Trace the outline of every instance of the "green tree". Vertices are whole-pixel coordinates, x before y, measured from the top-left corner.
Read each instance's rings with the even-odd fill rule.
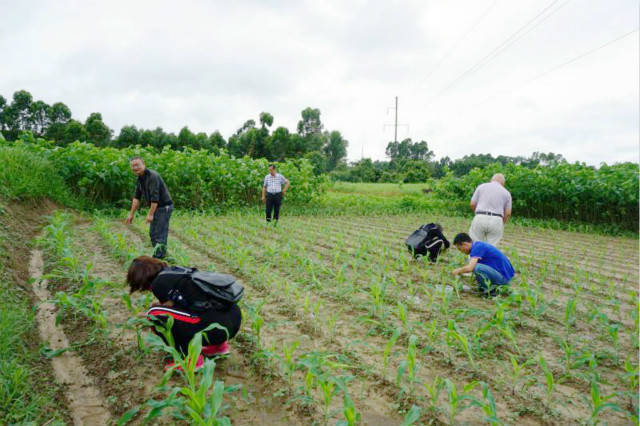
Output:
[[[208,149],[215,153],[219,153],[221,149],[226,148],[226,142],[224,138],[218,130],[210,134],[208,140]]]
[[[268,145],[268,149],[270,154],[269,158],[270,160],[283,161],[287,158],[295,157],[292,155],[295,151],[292,142],[292,137],[287,128],[283,127],[278,127],[271,135]]]
[[[429,161],[435,156],[434,152],[429,149],[426,141],[412,142],[411,138],[407,138],[400,142],[389,142],[385,151],[386,155],[391,158],[392,161],[401,160],[418,160]]]
[[[200,132],[194,135],[194,143],[193,148],[198,149],[209,149],[208,146],[209,142],[208,139],[207,134],[203,132]]]
[[[353,181],[358,182],[378,182],[381,173],[376,170],[371,159],[363,159],[353,164],[352,175]]]
[[[303,139],[305,143],[305,152],[316,151],[322,150],[324,143],[322,135],[323,125],[320,119],[320,110],[308,107],[301,112],[302,119],[298,122],[297,128],[298,133]]]
[[[4,114],[7,107],[7,102],[5,98],[1,95],[0,96],[0,132],[5,130],[5,123]]]
[[[186,125],[180,131],[178,135],[178,142],[180,147],[191,147],[196,148],[196,136],[193,132],[192,133]]]
[[[316,176],[326,172],[327,168],[327,160],[325,156],[322,152],[318,151],[313,151],[305,154],[304,157],[309,160],[313,167],[313,171]]]
[[[117,138],[114,142],[115,146],[120,147],[124,147],[133,146],[141,143],[141,134],[135,125],[127,125],[122,127],[119,134]]]
[[[48,110],[50,109],[49,105],[44,102],[39,100],[40,101],[33,102],[30,107],[30,130],[33,131],[36,136],[43,136],[50,123],[49,121]]]
[[[90,114],[86,121],[84,126],[88,140],[98,146],[109,146],[113,132],[103,121],[101,113],[95,112]]]
[[[64,134],[66,125],[73,115],[70,110],[63,102],[57,102],[50,106],[47,112],[49,124],[44,135],[47,139],[59,142],[64,141]]]
[[[156,146],[154,143],[155,137],[155,133],[151,130],[143,130],[142,132],[141,130],[139,141],[140,145],[145,146]]]
[[[5,135],[8,140],[16,140],[20,132],[26,130],[30,130],[31,118],[31,105],[33,101],[32,95],[28,92],[24,90],[14,92],[12,103],[7,107],[5,109],[3,114],[6,128]]]
[[[66,123],[63,136],[63,140],[64,144],[68,144],[77,141],[86,141],[88,138],[87,132],[83,124],[77,120],[71,119]]]
[[[274,119],[272,115],[270,113],[266,112],[262,112],[259,117],[260,122],[262,127],[264,128],[266,127],[270,127],[273,123]]]
[[[251,119],[245,122],[236,132],[236,133],[229,138],[228,145],[228,149],[230,154],[234,156],[239,158],[249,154],[250,147],[251,143],[252,136],[248,134],[255,130],[255,121]]]
[[[326,135],[327,142],[323,149],[326,157],[326,170],[331,171],[335,169],[341,160],[345,158],[347,154],[348,141],[342,138],[342,136],[339,131],[333,131]]]

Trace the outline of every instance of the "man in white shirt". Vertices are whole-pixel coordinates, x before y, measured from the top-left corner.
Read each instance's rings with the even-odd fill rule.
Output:
[[[279,218],[279,212],[283,197],[290,185],[290,182],[282,175],[276,172],[276,167],[272,163],[269,167],[269,174],[265,176],[262,192],[262,202],[266,202],[266,221],[271,223],[272,210],[273,212],[273,218],[276,224]],[[284,184],[284,190],[282,187]]]
[[[471,199],[470,206],[475,215],[470,227],[469,234],[474,241],[484,241],[496,247],[502,237],[504,225],[511,215],[512,209],[512,197],[508,190],[505,189],[505,179],[504,175],[498,173],[493,176],[490,182],[479,185],[476,189]]]

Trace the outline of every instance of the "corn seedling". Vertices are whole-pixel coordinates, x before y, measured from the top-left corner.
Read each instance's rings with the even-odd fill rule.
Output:
[[[436,376],[431,384],[425,382],[423,385],[427,391],[429,404],[429,408],[435,417],[439,412],[438,403],[440,395],[446,384],[440,376]]]
[[[601,395],[600,392],[597,380],[593,379],[590,384],[590,394],[591,398],[588,402],[591,408],[591,415],[588,420],[590,424],[597,424],[599,423],[597,419],[600,414],[603,410],[608,409],[615,411],[622,412],[622,409],[616,404],[609,402],[617,394],[613,393],[608,395]]]
[[[472,382],[464,386],[461,393],[458,393],[455,383],[445,378],[445,387],[447,391],[449,418],[450,424],[455,424],[455,417],[463,411],[471,406],[471,402],[474,400],[472,396],[468,394],[477,384],[477,382]],[[465,400],[470,402],[465,404]]]
[[[545,388],[547,396],[547,401],[551,403],[551,396],[553,392],[555,384],[554,378],[553,374],[549,368],[543,356],[539,354],[538,364],[543,372],[545,377],[545,384],[546,384]]]

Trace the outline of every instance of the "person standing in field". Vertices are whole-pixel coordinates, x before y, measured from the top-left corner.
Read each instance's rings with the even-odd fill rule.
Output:
[[[488,243],[480,241],[474,241],[467,233],[460,233],[454,238],[453,243],[459,251],[469,256],[469,263],[463,267],[452,270],[453,277],[459,275],[472,272],[479,285],[481,291],[488,296],[496,296],[498,286],[508,285],[515,273],[514,269],[510,261],[502,252],[492,245]]]
[[[505,176],[499,173],[493,175],[490,182],[481,184],[476,189],[471,199],[470,206],[475,215],[469,230],[469,234],[474,241],[482,241],[487,242],[493,246],[497,246],[503,236],[504,226],[511,215],[512,209],[512,198],[510,193],[505,187]]]
[[[272,164],[268,166],[269,174],[265,175],[262,191],[262,202],[266,204],[266,221],[271,223],[272,213],[276,225],[278,221],[280,208],[284,195],[290,186],[290,182],[281,174],[277,173],[275,164]]]
[[[125,221],[126,224],[131,224],[134,218],[134,214],[140,205],[141,196],[150,207],[145,221],[150,224],[150,235],[151,243],[154,249],[153,257],[162,259],[166,256],[167,248],[167,242],[169,227],[169,222],[173,209],[173,204],[168,190],[162,178],[156,171],[146,168],[144,161],[141,157],[133,157],[130,161],[131,170],[138,177],[134,196],[132,202],[130,212]]]

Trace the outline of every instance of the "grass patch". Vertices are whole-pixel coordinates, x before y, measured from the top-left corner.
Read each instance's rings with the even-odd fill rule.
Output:
[[[3,296],[0,300],[0,424],[23,424],[27,423],[57,425],[70,424],[70,418],[64,407],[64,402],[61,386],[55,383],[49,362],[39,355],[39,341],[35,318],[35,312],[29,290],[24,288],[18,280],[26,280],[25,270],[16,268],[17,262],[28,263],[27,235],[19,234],[17,230],[24,230],[24,224],[16,224],[12,209],[4,207],[0,210],[0,290]]]

